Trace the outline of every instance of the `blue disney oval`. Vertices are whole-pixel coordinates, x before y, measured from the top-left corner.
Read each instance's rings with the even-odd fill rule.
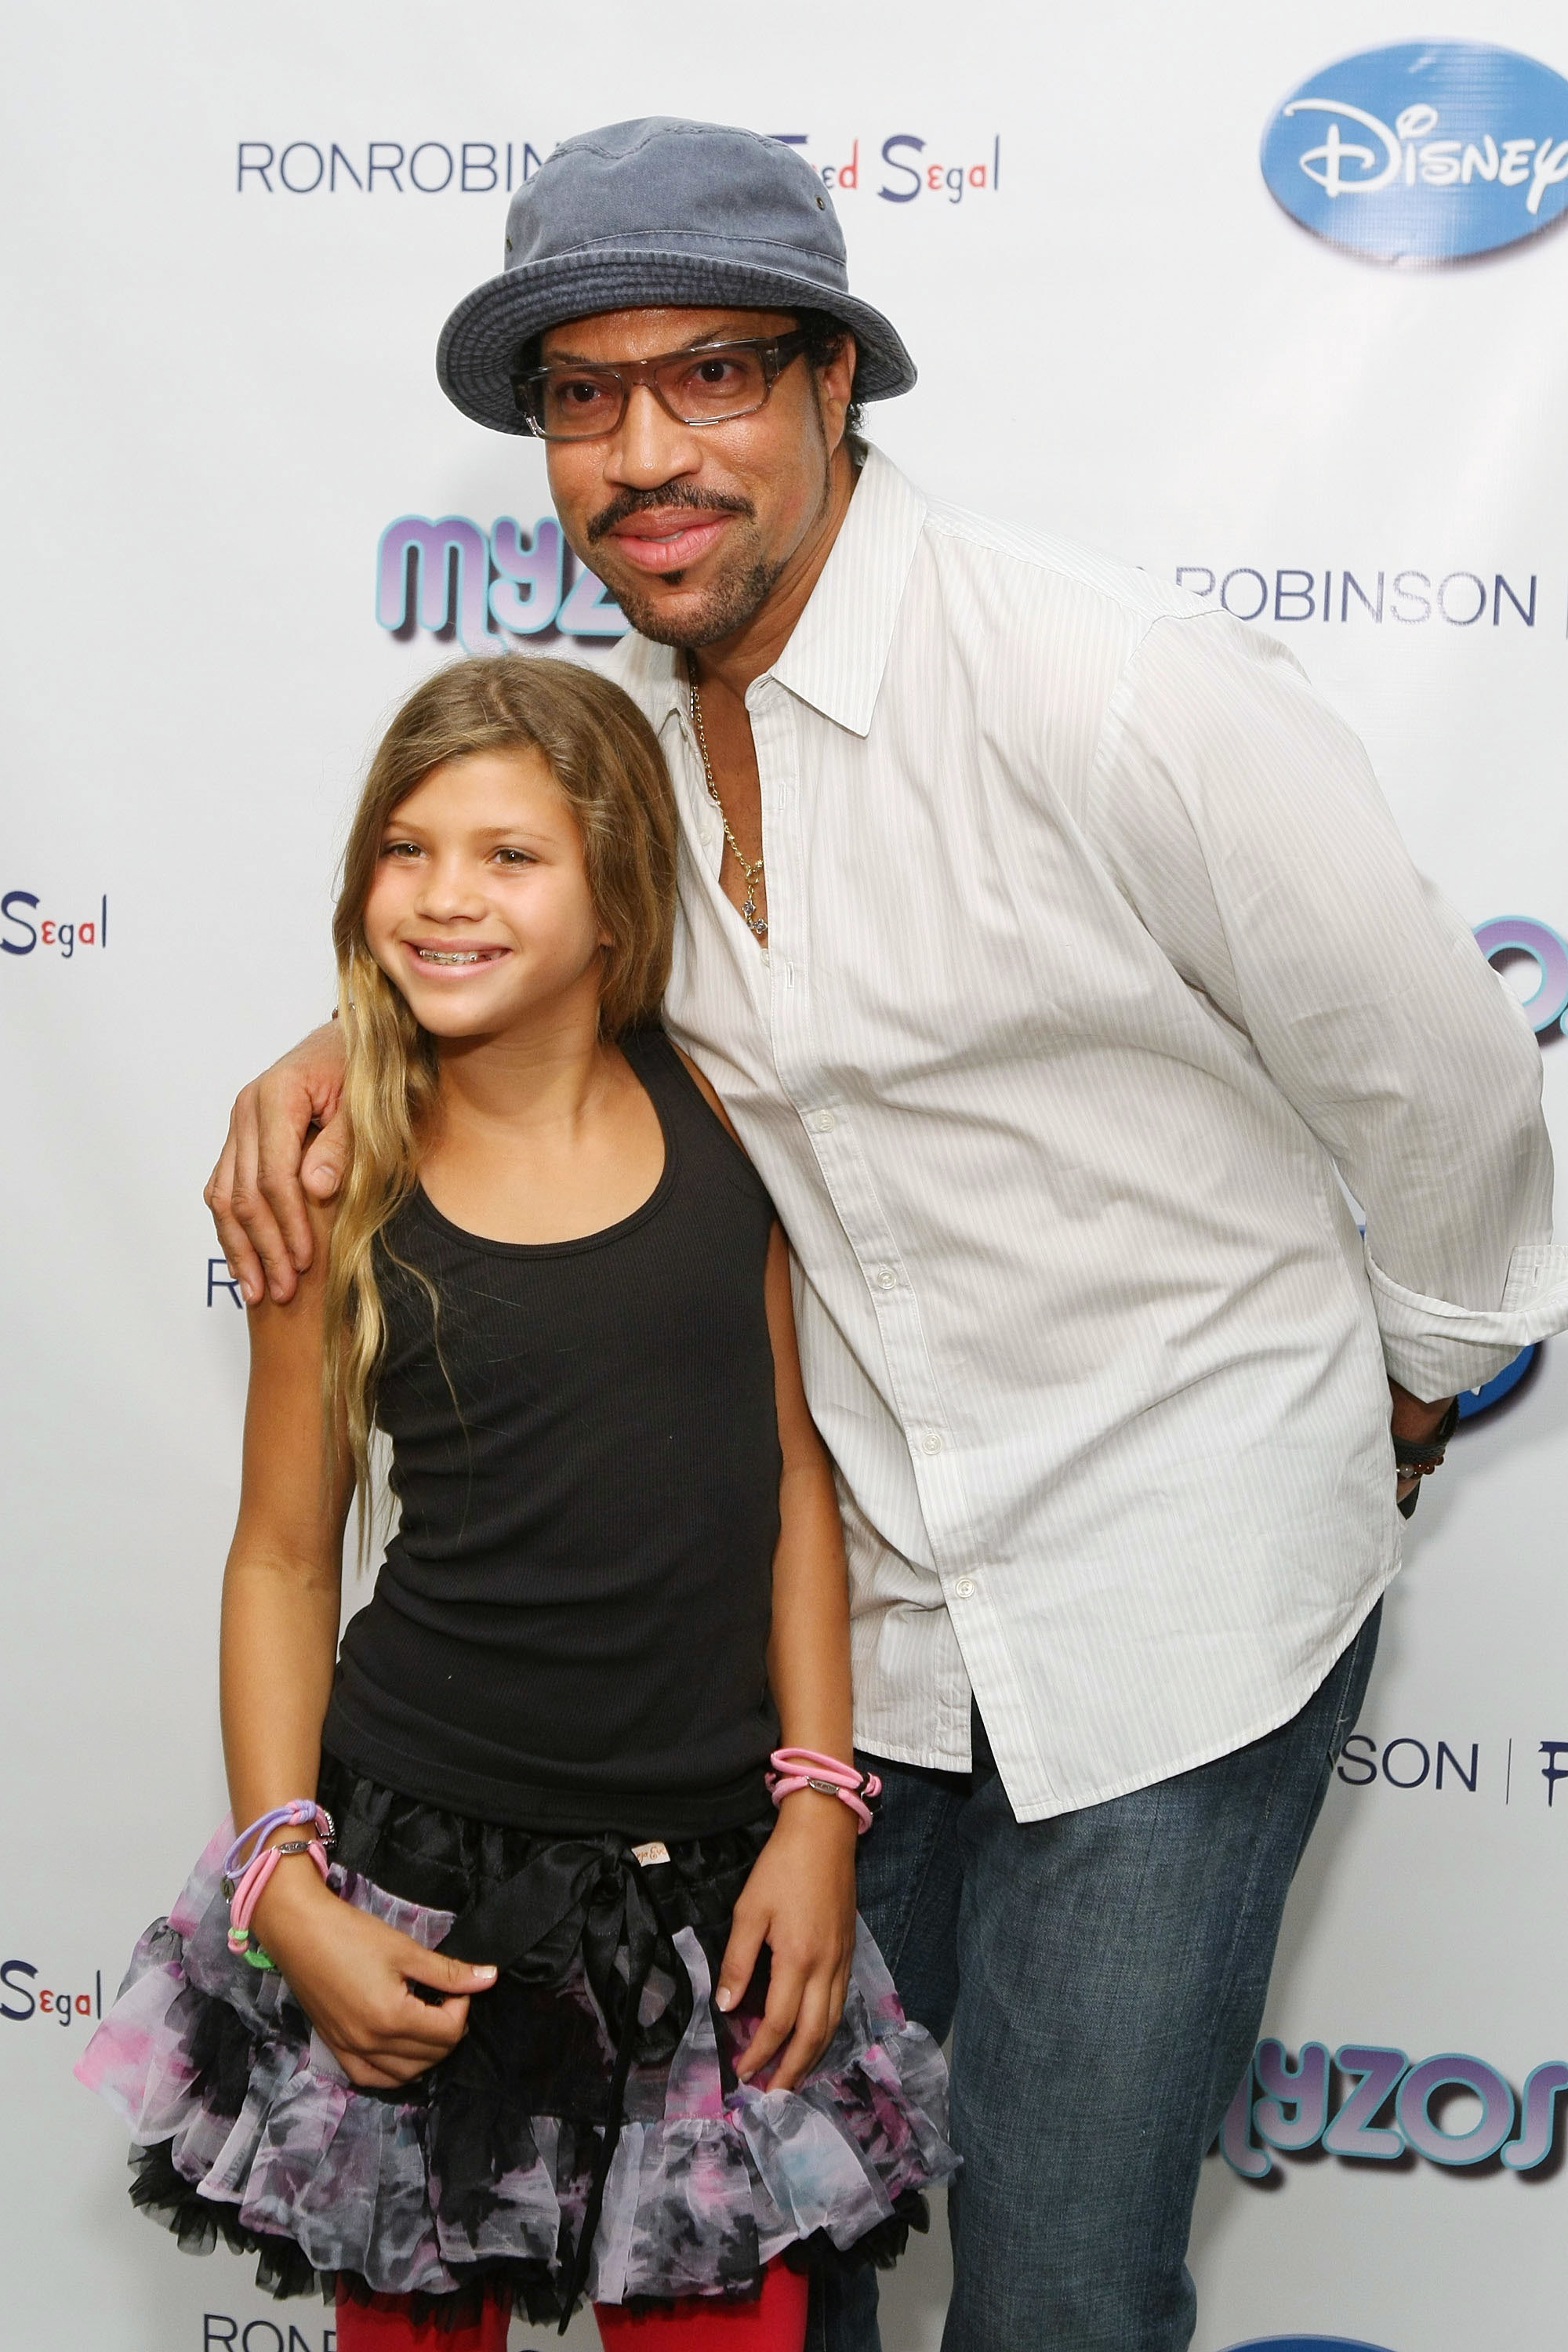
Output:
[[[1383,2352],[1383,2348],[1362,2341],[1319,2336],[1291,2336],[1250,2340],[1247,2343],[1231,2347],[1231,2352]]]
[[[1309,230],[1352,252],[1382,260],[1442,262],[1497,250],[1537,234],[1568,208],[1568,79],[1531,58],[1490,44],[1440,40],[1392,46],[1351,56],[1306,79],[1279,108],[1266,130],[1260,158],[1264,180],[1283,208]]]

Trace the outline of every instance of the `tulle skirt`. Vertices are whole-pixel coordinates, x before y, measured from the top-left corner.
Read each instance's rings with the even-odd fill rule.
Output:
[[[132,2137],[133,2200],[197,2251],[225,2241],[258,2255],[258,2284],[273,2293],[406,2294],[437,2319],[456,2319],[500,2292],[533,2321],[566,2317],[584,2298],[614,2305],[701,2295],[753,2296],[773,2256],[799,2267],[895,2259],[911,2226],[925,2227],[922,2190],[951,2177],[944,2063],[927,2032],[905,2020],[883,1959],[862,1923],[841,2024],[817,2067],[792,2092],[738,2083],[733,2067],[766,1999],[766,1956],[741,2006],[727,2017],[712,2007],[711,1987],[735,1901],[771,1822],[669,1845],[668,1861],[640,1864],[626,1838],[541,1836],[444,1813],[328,1765],[321,1792],[341,1823],[332,1890],[422,1944],[499,1963],[499,1982],[471,2002],[467,2035],[439,2065],[396,2092],[356,2088],[313,2032],[283,1979],[229,1951],[220,1869],[231,1826],[221,1825],[173,1908],[141,1938],[119,1996],[76,2070],[121,2116]]]

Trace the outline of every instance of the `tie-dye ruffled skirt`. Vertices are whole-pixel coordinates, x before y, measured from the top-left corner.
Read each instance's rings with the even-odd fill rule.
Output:
[[[643,1868],[621,1837],[549,1838],[462,1820],[330,1768],[322,1793],[342,1807],[334,1891],[419,1942],[502,1963],[498,1984],[470,2003],[468,2032],[442,2063],[396,2092],[356,2088],[316,2035],[283,1979],[229,1951],[220,1870],[230,1826],[217,1832],[174,1907],[141,1937],[118,2000],[76,2070],[122,2117],[132,2137],[133,2200],[197,2251],[225,2241],[258,2256],[258,2284],[273,2293],[408,2294],[435,2318],[458,2318],[482,2296],[505,2292],[530,2319],[562,2318],[584,2298],[612,2305],[699,2295],[752,2296],[775,2255],[797,2267],[895,2259],[910,2226],[925,2226],[922,2191],[957,2169],[946,2140],[946,2069],[928,2033],[905,2019],[883,1960],[862,1924],[843,2020],[818,2066],[793,2092],[739,2084],[733,2069],[766,1998],[765,1964],[736,2012],[721,2015],[710,1996],[734,1900],[769,1824],[670,1845],[668,1861]]]

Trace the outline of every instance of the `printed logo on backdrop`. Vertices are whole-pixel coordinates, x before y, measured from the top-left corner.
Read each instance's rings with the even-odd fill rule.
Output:
[[[397,635],[411,635],[416,627],[456,640],[469,654],[500,651],[509,639],[535,638],[547,633],[573,638],[616,639],[626,634],[629,624],[595,575],[570,555],[555,517],[540,518],[527,532],[512,517],[499,517],[488,533],[468,517],[403,515],[382,532],[376,557],[375,615],[380,625]]]
[[[1353,55],[1309,78],[1280,105],[1265,131],[1260,158],[1264,180],[1284,210],[1310,232],[1354,254],[1384,261],[1447,262],[1492,252],[1536,235],[1568,209],[1568,80],[1536,59],[1487,43],[1443,40],[1397,45]]]
[[[1529,1736],[1471,1739],[1435,1737],[1428,1724],[1420,1735],[1407,1732],[1384,1741],[1359,1728],[1346,1738],[1336,1769],[1338,1780],[1353,1790],[1387,1789],[1405,1793],[1422,1790],[1429,1796],[1469,1797],[1510,1810],[1517,1801],[1521,1807],[1555,1811],[1556,1787],[1568,1781],[1568,1738]]]
[[[335,2352],[337,2335],[332,2321],[283,2323],[264,2317],[247,2320],[233,2315],[211,2312],[203,2314],[201,2347],[206,2352]]]
[[[516,140],[384,139],[342,142],[320,137],[237,141],[235,192],[252,196],[446,195],[509,193],[532,177],[551,152],[551,142]],[[951,207],[1000,193],[1000,140],[997,133],[975,140],[900,130],[880,139],[854,132],[839,140],[799,131],[769,134],[799,151],[835,195],[868,194],[901,207],[926,197]]]
[[[1214,566],[1189,562],[1175,567],[1175,586],[1202,602],[1213,601],[1234,619],[1269,625],[1310,624],[1329,627],[1421,627],[1436,625],[1455,629],[1536,630],[1540,574],[1507,576],[1500,571],[1360,565],[1360,569],[1241,564]]]
[[[1562,1018],[1568,1010],[1568,943],[1553,927],[1529,916],[1510,916],[1494,919],[1476,928],[1476,939],[1494,968],[1521,961],[1534,973],[1534,988],[1521,999],[1521,1005],[1539,1038],[1562,1034]]]
[[[11,957],[25,957],[39,952],[71,961],[78,951],[108,947],[108,896],[100,892],[95,902],[86,895],[70,916],[41,912],[44,903],[39,894],[25,888],[14,888],[0,894],[0,951]]]
[[[1304,2043],[1295,2057],[1276,2039],[1261,2040],[1222,2126],[1217,2146],[1227,2164],[1245,2179],[1261,2180],[1274,2174],[1276,2155],[1300,2155],[1316,2148],[1340,2159],[1384,2164],[1421,2160],[1448,2170],[1498,2165],[1515,2175],[1531,2172],[1544,2163],[1560,2142],[1561,2094],[1568,2087],[1568,2063],[1554,2059],[1532,2067],[1519,2095],[1497,2067],[1467,2053],[1445,2052],[1413,2063],[1403,2050],[1384,2045]]]
[[[99,2021],[102,2016],[102,1970],[95,1970],[90,1987],[71,1983],[62,1984],[59,1971],[47,1972],[26,1958],[14,1958],[0,1963],[0,2021],[16,2024],[41,2023],[65,2029]],[[48,1973],[53,1973],[54,1982],[40,1981]]]
[[[866,190],[884,201],[903,206],[923,196],[932,196],[951,205],[1000,190],[1000,135],[994,134],[970,161],[954,163],[943,159],[954,152],[952,141],[930,141],[914,131],[900,131],[882,139],[876,163],[867,164]],[[857,134],[849,142],[847,160],[822,162],[809,133],[773,133],[774,137],[802,152],[829,189],[837,194],[856,194],[862,189],[861,141]]]

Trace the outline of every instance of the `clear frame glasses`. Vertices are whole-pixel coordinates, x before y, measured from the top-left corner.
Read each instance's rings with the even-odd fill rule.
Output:
[[[531,433],[547,440],[585,440],[614,433],[623,421],[632,389],[645,384],[673,420],[691,427],[718,424],[752,413],[764,405],[780,373],[808,347],[808,334],[798,330],[773,338],[717,341],[640,362],[605,365],[560,362],[523,372],[511,378],[517,407]]]

